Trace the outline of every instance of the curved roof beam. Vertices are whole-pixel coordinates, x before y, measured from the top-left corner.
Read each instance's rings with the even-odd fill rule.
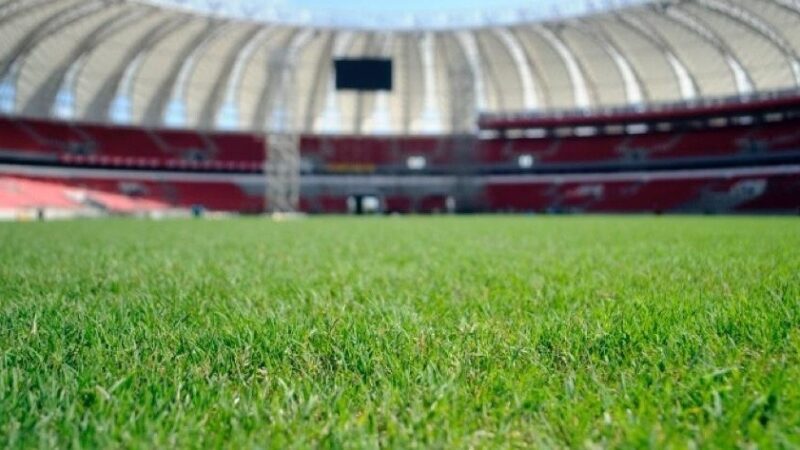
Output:
[[[781,34],[776,31],[768,24],[750,12],[736,5],[718,0],[697,0],[698,4],[707,9],[723,15],[736,22],[750,29],[755,33],[762,36],[777,48],[788,59],[790,67],[795,79],[795,85],[800,87],[800,58],[794,48]]]
[[[800,15],[800,0],[774,0],[775,3],[795,14]]]
[[[155,102],[160,104],[158,110],[164,124],[182,126],[188,118],[184,116],[172,118],[169,110],[172,105],[182,104],[185,111],[186,99],[186,89],[195,68],[198,59],[212,42],[225,31],[235,25],[234,21],[221,23],[209,22],[205,32],[190,45],[190,49],[177,70],[170,74],[168,82],[163,85],[158,93],[163,93],[166,88],[170,94],[167,96],[157,95]]]
[[[538,81],[538,86],[542,87],[537,90],[539,107],[543,109],[548,107],[553,103],[550,97],[550,93],[546,86],[545,76],[537,64],[535,56],[532,55],[530,50],[526,47],[525,42],[524,35],[521,35],[522,29],[517,27],[509,29],[508,30],[518,44],[523,52],[529,68],[533,75],[533,79]],[[504,30],[508,28],[500,28]]]
[[[323,66],[318,69],[316,74],[313,79],[310,92],[307,98],[307,108],[303,128],[305,130],[313,130],[317,116],[317,110],[321,100],[321,95],[328,96],[328,91],[330,72]],[[334,35],[329,35],[327,40],[324,44],[320,60],[327,61],[332,61],[334,52],[334,45],[336,40]]]
[[[254,128],[262,130],[279,132],[290,131],[294,123],[293,111],[291,97],[296,93],[288,92],[291,82],[290,77],[294,76],[294,70],[299,55],[315,36],[315,32],[307,28],[300,30],[296,30],[286,39],[285,44],[280,46],[270,57],[269,76],[256,112]]]
[[[102,100],[95,106],[101,108],[111,120],[119,121],[120,117],[116,117],[112,110],[114,102],[119,99],[130,99],[133,95],[133,83],[137,78],[146,58],[159,43],[191,21],[191,15],[181,15],[171,20],[166,20],[157,25],[134,46],[130,50],[125,57],[125,66],[119,70],[111,80],[111,89],[114,94],[107,99]]]
[[[78,6],[70,5],[55,12],[39,23],[33,26],[28,34],[11,53],[0,69],[0,79],[5,83],[9,82],[16,83],[22,64],[29,54],[43,41],[52,37],[55,32],[80,21],[107,6],[106,2],[99,0],[94,0]]]
[[[484,33],[477,32],[474,36],[478,51],[487,80],[489,84],[490,91],[494,96],[496,105],[495,108],[501,110],[507,110],[509,103],[507,97],[519,97],[519,92],[511,92],[503,88],[503,76],[499,67],[509,65],[503,62],[492,63],[492,51],[488,50],[486,41],[489,37]],[[501,46],[504,51],[509,52],[509,49],[501,41]],[[513,62],[513,57],[507,52],[506,56],[510,56]],[[516,61],[514,65],[516,68]]]
[[[402,134],[409,134],[412,126],[412,99],[411,90],[407,87],[410,83],[412,73],[422,74],[423,70],[422,58],[418,44],[414,50],[415,43],[422,39],[422,35],[398,34],[397,43],[395,47],[400,49],[400,55],[397,59],[399,62],[402,57],[402,62],[399,68],[395,69],[395,73],[402,73],[401,77],[406,85],[402,91],[396,93],[393,106],[398,108],[400,112],[399,127],[398,131]],[[423,98],[424,98],[424,90],[417,90]],[[424,73],[421,77],[424,85]],[[412,57],[417,55],[417,59]]]
[[[422,61],[423,81],[423,106],[422,113],[416,121],[417,125],[414,127],[420,132],[426,134],[434,134],[442,132],[442,114],[437,100],[438,82],[436,75],[436,57],[435,53],[436,43],[436,34],[427,31],[419,41],[420,53]]]
[[[626,94],[626,99],[628,103],[633,105],[645,103],[648,97],[646,90],[639,74],[614,41],[602,27],[584,21],[580,27],[576,27],[579,31],[598,41],[614,62],[623,80]]]
[[[59,115],[56,109],[56,98],[60,92],[74,93],[78,80],[78,76],[88,61],[89,57],[95,49],[116,33],[155,11],[148,8],[136,8],[123,10],[109,21],[101,24],[87,34],[85,38],[64,64],[54,70],[45,84],[37,90],[37,94],[32,97],[24,108],[26,112],[35,113],[35,108],[47,108],[48,112],[40,111],[44,113],[50,112],[54,115]]]
[[[137,76],[139,69],[149,53],[158,43],[190,21],[190,16],[181,15],[174,18],[168,18],[156,24],[137,42],[131,46],[121,64],[106,81],[96,97],[91,103],[88,110],[88,114],[100,118],[113,120],[117,119],[112,112],[113,104],[116,99],[130,99],[132,95],[133,83]]]
[[[231,67],[231,71],[225,71],[214,87],[211,95],[203,107],[200,120],[201,125],[211,128],[218,125],[224,128],[229,127],[238,128],[238,104],[239,92],[245,69],[258,49],[268,42],[273,30],[271,27],[258,27],[246,35],[236,46],[239,50],[228,56],[224,67]],[[222,119],[225,109],[235,112],[235,124],[224,124]]]
[[[461,47],[472,75],[475,97],[475,107],[477,111],[483,111],[487,106],[487,98],[485,81],[479,48],[474,35],[470,32],[466,31],[456,32],[455,36]]]
[[[364,105],[365,97],[362,92],[356,92],[355,95],[354,108],[352,117],[350,118],[345,117],[346,121],[351,122],[352,128],[354,134],[361,134],[364,117]],[[362,56],[374,55],[379,52],[379,39],[374,32],[369,32],[365,38],[365,45]]]
[[[0,6],[0,26],[4,25],[8,22],[14,21],[19,17],[37,8],[43,4],[50,3],[50,4],[62,2],[62,3],[66,0],[18,0],[12,1]]]
[[[380,134],[389,134],[392,130],[392,112],[390,108],[389,93],[382,91],[376,94],[374,104],[370,115],[371,127],[370,132]],[[395,42],[395,36],[392,34],[383,35],[383,42],[379,44],[378,54],[385,57],[390,54]],[[360,132],[364,128],[362,124],[362,128],[356,131]]]
[[[254,112],[249,124],[245,128],[255,131],[263,131],[267,130],[269,115],[270,102],[272,99],[272,92],[275,83],[272,77],[277,77],[281,76],[279,68],[272,64],[272,61],[268,60],[265,69],[267,69],[266,76],[267,80],[262,89]],[[287,54],[294,41],[300,34],[300,30],[292,29],[285,38],[280,41],[278,48],[286,49]]]
[[[648,28],[637,19],[631,16],[623,14],[617,14],[616,19],[621,23],[658,48],[664,53],[677,80],[681,93],[681,98],[688,101],[695,100],[698,95],[698,84],[694,77],[685,64],[677,55],[677,53],[671,45],[661,34],[655,27]]]
[[[667,17],[705,40],[713,46],[722,54],[728,65],[734,77],[737,89],[739,95],[746,95],[751,94],[754,90],[754,83],[749,74],[728,45],[702,21],[685,11],[674,7],[669,6],[665,8]]]
[[[539,26],[532,28],[541,36],[553,47],[562,59],[567,69],[573,89],[575,108],[586,109],[592,107],[592,102],[588,86],[585,75],[576,57],[562,39],[549,29]]]
[[[335,74],[331,72],[328,78],[325,105],[322,111],[315,121],[315,129],[324,133],[337,133],[341,130],[342,122],[338,99],[338,93],[335,86]],[[343,57],[351,46],[354,36],[353,31],[343,31],[333,36],[334,42],[333,47],[332,58]],[[312,91],[312,96],[315,97],[316,93]],[[313,110],[308,112],[313,115]]]
[[[493,30],[495,34],[506,47],[514,61],[521,83],[523,91],[523,106],[525,110],[536,110],[541,106],[537,96],[536,81],[527,55],[522,46],[515,35],[506,28],[501,27]]]

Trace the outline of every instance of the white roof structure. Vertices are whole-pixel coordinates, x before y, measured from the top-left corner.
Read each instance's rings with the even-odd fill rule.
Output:
[[[231,18],[133,0],[0,0],[0,113],[28,117],[205,129],[270,131],[274,117],[290,115],[294,129],[307,133],[376,134],[449,133],[452,99],[459,94],[453,74],[470,71],[476,112],[542,111],[635,106],[794,89],[800,85],[800,0],[668,0],[628,6],[580,17],[479,27],[394,29],[325,27]],[[396,90],[390,93],[335,92],[332,81],[334,57],[392,57]],[[288,111],[286,104],[275,100],[291,78]]]

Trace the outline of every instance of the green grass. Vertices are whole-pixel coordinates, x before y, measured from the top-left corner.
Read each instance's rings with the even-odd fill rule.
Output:
[[[0,224],[0,447],[378,448],[558,447],[691,448],[732,447],[797,448],[800,444],[800,220],[772,218],[481,218],[325,219],[278,223],[261,220],[147,222],[127,221]]]

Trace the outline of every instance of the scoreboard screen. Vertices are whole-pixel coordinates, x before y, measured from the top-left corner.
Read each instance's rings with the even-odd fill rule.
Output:
[[[393,81],[392,60],[388,59],[372,58],[361,58],[357,59],[338,59],[334,61],[336,86],[336,90],[375,91],[391,91],[393,87]]]

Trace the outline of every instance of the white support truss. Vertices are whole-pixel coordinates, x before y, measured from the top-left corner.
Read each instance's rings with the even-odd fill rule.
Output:
[[[461,212],[472,212],[471,199],[475,198],[474,193],[473,160],[476,144],[475,132],[478,116],[475,81],[476,75],[469,63],[466,63],[450,67],[448,73],[451,89],[450,93],[451,129],[454,136],[452,142],[456,168],[456,182],[450,196],[455,202],[454,209]]]
[[[268,136],[266,148],[265,172],[266,182],[266,211],[273,213],[289,213],[296,212],[299,206],[300,188],[300,138],[298,134],[288,133],[272,134]]]
[[[271,58],[272,73],[278,76],[277,82],[278,86],[276,104],[271,122],[271,129],[266,140],[264,176],[266,189],[266,212],[277,213],[289,213],[296,212],[299,206],[300,190],[300,168],[301,164],[300,149],[300,137],[294,125],[294,107],[296,103],[292,97],[295,90],[294,56],[291,51],[277,50]]]

